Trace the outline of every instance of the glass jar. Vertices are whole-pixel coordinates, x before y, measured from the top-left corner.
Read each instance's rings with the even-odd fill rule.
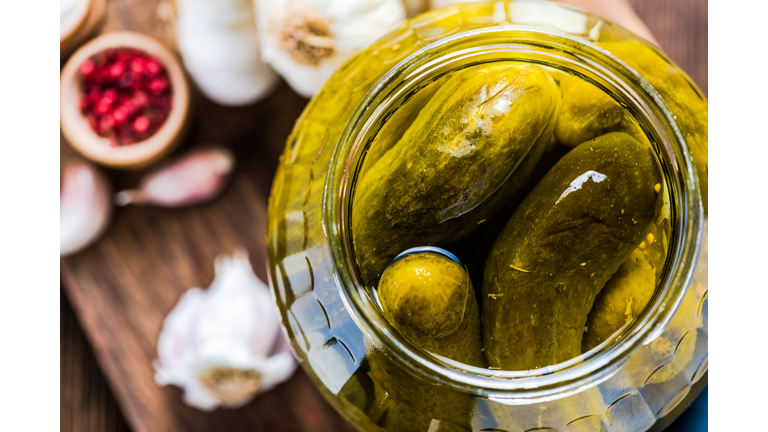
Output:
[[[639,431],[664,428],[704,388],[707,370],[707,101],[687,76],[655,48],[620,27],[579,10],[557,4],[532,1],[496,1],[465,4],[433,10],[411,20],[345,64],[307,106],[288,139],[275,178],[269,204],[268,236],[269,274],[284,327],[299,361],[326,398],[361,430],[451,431],[456,430],[514,431]],[[361,282],[352,257],[349,221],[350,202],[355,180],[373,135],[398,106],[431,81],[461,67],[504,60],[518,60],[572,72],[611,92],[640,121],[659,158],[669,193],[671,235],[664,239],[670,251],[659,287],[644,312],[611,343],[564,363],[531,371],[517,372],[474,368],[413,348],[382,318],[369,291]]]

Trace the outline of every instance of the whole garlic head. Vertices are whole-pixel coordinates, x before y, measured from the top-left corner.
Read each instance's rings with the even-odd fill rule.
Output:
[[[259,40],[263,60],[271,65],[288,83],[296,92],[305,97],[311,97],[320,90],[330,76],[348,59],[393,29],[405,19],[405,10],[401,0],[254,0],[256,4]]]
[[[177,0],[178,19],[176,24],[178,45],[186,68],[203,93],[212,100],[222,105],[235,106],[247,105],[265,98],[279,84],[279,79],[272,69],[261,61],[252,0]]]
[[[279,327],[279,322],[268,287],[254,274],[246,252],[238,251],[232,258],[216,258],[216,278],[207,290],[192,288],[185,293],[166,319],[158,341],[158,358],[155,363],[155,381],[161,385],[172,384],[183,388],[185,403],[205,411],[210,411],[220,406],[234,408],[246,404],[257,394],[268,390],[289,378],[297,367],[288,343]]]

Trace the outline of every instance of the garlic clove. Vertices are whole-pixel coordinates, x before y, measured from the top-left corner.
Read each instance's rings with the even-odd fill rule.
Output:
[[[62,182],[63,186],[60,197],[60,255],[64,256],[73,254],[85,248],[97,239],[106,228],[111,217],[113,205],[110,200],[111,188],[106,178],[96,167],[86,162],[80,161],[68,164],[65,169]]]
[[[122,206],[129,204],[135,204],[139,205],[150,204],[166,207],[176,207],[205,202],[209,201],[219,194],[226,184],[229,175],[234,167],[234,155],[228,149],[221,147],[214,147],[206,149],[193,150],[174,162],[156,171],[146,175],[141,181],[138,189],[121,191],[114,196],[115,204]]]
[[[400,24],[405,18],[405,9],[401,0],[254,0],[256,4],[259,40],[263,60],[271,65],[297,93],[305,97],[310,97],[319,91],[331,75],[348,59]]]
[[[280,80],[271,68],[261,60],[252,0],[177,0],[178,19],[176,28],[178,45],[186,68],[200,89],[208,98],[222,105],[239,106],[254,103],[268,96],[276,87]]]
[[[279,320],[269,289],[253,272],[246,253],[240,250],[232,258],[219,258],[216,262],[216,278],[207,290],[193,288],[186,292],[166,319],[158,341],[158,358],[155,362],[156,382],[161,385],[172,384],[184,388],[184,402],[207,412],[221,406],[232,408],[242,406],[255,396],[290,378],[297,365],[279,325]]]

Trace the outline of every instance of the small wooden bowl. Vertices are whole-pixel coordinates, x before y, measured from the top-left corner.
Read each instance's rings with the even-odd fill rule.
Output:
[[[67,18],[61,22],[60,29],[60,58],[63,59],[95,33],[104,22],[106,15],[106,0],[81,0]]]
[[[61,72],[60,96],[61,130],[65,137],[74,149],[90,160],[109,167],[123,169],[138,169],[157,161],[169,153],[181,141],[188,126],[190,114],[189,89],[187,81],[179,62],[173,54],[158,41],[148,36],[132,32],[116,32],[102,35],[83,46],[73,54]],[[146,53],[154,57],[162,63],[168,74],[173,93],[170,113],[164,123],[150,138],[134,144],[115,147],[111,146],[109,140],[98,136],[91,128],[79,108],[79,100],[82,88],[79,72],[80,65],[92,56],[109,48],[132,48]]]

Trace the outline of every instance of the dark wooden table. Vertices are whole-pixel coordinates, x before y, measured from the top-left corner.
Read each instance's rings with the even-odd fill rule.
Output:
[[[231,418],[248,419],[252,430],[275,431],[279,430],[346,431],[353,430],[323,399],[301,370],[286,384],[263,396],[234,415],[228,409],[205,414],[189,408],[181,420],[145,411],[142,405],[131,402],[130,394],[154,394],[155,389],[137,389],[115,377],[131,375],[124,368],[140,367],[143,374],[152,373],[144,358],[154,355],[154,345],[138,344],[132,340],[106,340],[97,332],[83,333],[80,320],[90,329],[112,329],[129,324],[134,332],[154,341],[159,330],[157,320],[141,320],[145,316],[164,316],[183,291],[192,286],[207,286],[213,278],[212,260],[219,252],[228,252],[241,244],[248,248],[253,263],[263,263],[266,258],[264,244],[266,201],[277,160],[285,138],[306,102],[284,84],[264,102],[245,108],[222,108],[195,94],[196,120],[184,147],[207,142],[220,143],[234,149],[239,165],[230,187],[214,203],[193,209],[171,210],[140,208],[128,208],[118,211],[106,237],[93,248],[62,263],[61,324],[61,431],[193,430],[204,416],[214,419],[218,430],[232,430]],[[689,74],[706,94],[708,89],[707,56],[707,0],[629,0],[668,55]],[[157,0],[110,0],[105,31],[128,29],[163,36],[163,27],[156,13]],[[146,282],[141,280],[115,280],[116,274],[152,274],[154,303],[130,304],[130,296],[120,297],[121,288]],[[106,303],[93,306],[124,311],[127,321],[116,323],[82,307],[86,297]],[[134,257],[124,253],[124,248],[142,248],[152,254],[162,254],[179,272],[170,271],[164,266],[154,267],[152,257]],[[133,186],[140,174],[109,172],[117,188]],[[179,403],[180,390],[169,388],[163,390],[157,410],[165,403]],[[62,163],[74,155],[68,144],[61,141]],[[258,276],[266,280],[265,266],[254,266]],[[168,236],[181,239],[176,246],[162,242]],[[221,226],[222,214],[232,226]],[[100,366],[106,369],[111,379],[106,380]],[[122,349],[112,350],[116,345],[127,345]],[[100,272],[88,271],[95,266]]]

